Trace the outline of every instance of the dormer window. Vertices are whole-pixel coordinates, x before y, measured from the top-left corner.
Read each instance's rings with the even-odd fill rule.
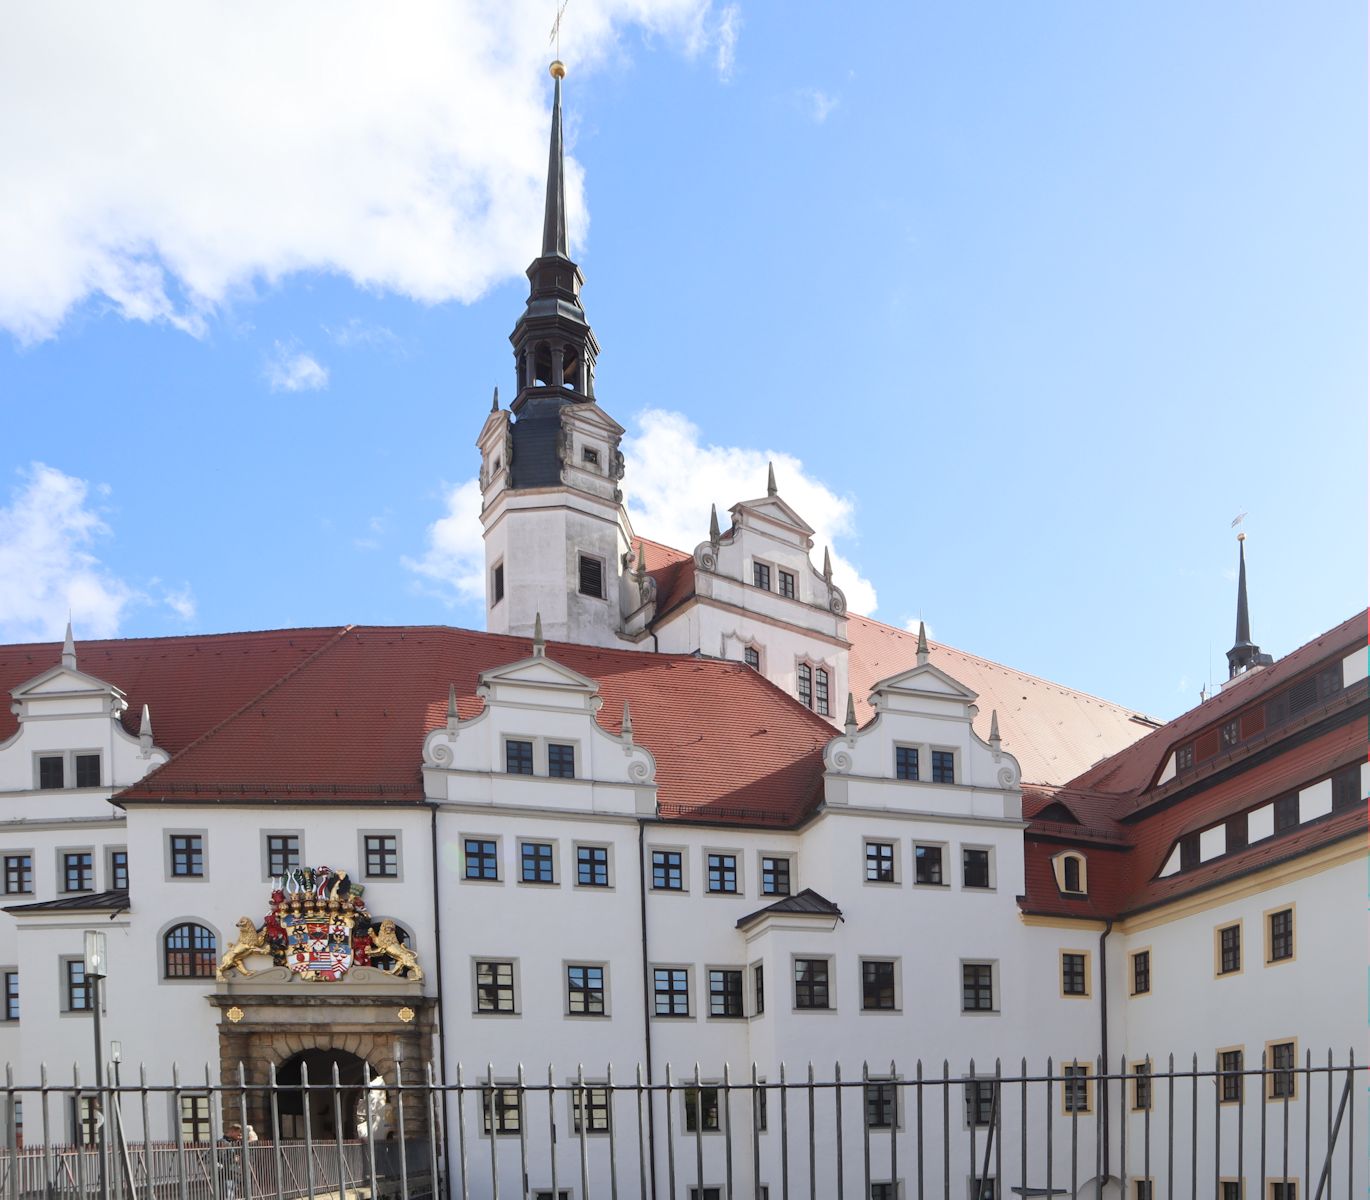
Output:
[[[1083,895],[1087,894],[1087,875],[1086,862],[1083,855],[1075,852],[1066,852],[1056,855],[1052,862],[1058,890],[1064,894]]]
[[[758,562],[753,562],[753,571],[754,584],[757,588],[769,591],[771,587],[771,569],[769,565]]]
[[[101,786],[101,755],[97,752],[62,753],[37,755],[36,763],[37,785],[40,790],[60,790],[71,787],[80,788],[96,788]]]
[[[582,448],[582,460],[585,465],[598,468],[600,461],[600,455],[598,450],[592,447],[586,446]]]
[[[796,597],[796,582],[794,574],[780,569],[778,573],[779,585],[779,591],[782,596],[792,599]]]

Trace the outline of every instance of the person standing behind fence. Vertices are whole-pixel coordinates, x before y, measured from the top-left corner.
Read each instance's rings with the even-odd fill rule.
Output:
[[[226,1125],[223,1136],[218,1143],[217,1158],[222,1200],[238,1200],[241,1182],[248,1167],[246,1147],[257,1141],[257,1135],[251,1125],[246,1126],[246,1137],[244,1137],[244,1128],[238,1121]]]

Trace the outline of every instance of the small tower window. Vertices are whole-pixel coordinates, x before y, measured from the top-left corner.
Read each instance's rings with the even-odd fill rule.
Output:
[[[597,559],[582,554],[579,558],[579,589],[580,594],[597,598],[604,598],[603,581],[603,563]]]
[[[760,667],[760,657],[759,652],[755,647],[749,646],[744,649],[744,661],[747,666],[754,670],[759,671]]]
[[[499,603],[504,598],[504,563],[499,563],[493,568],[492,577],[492,606]]]
[[[587,446],[582,448],[582,460],[588,466],[598,467],[600,460],[599,451],[595,448]]]

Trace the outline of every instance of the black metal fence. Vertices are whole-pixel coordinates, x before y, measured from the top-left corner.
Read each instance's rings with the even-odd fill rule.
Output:
[[[27,1198],[249,1200],[364,1197],[562,1200],[643,1196],[661,1200],[857,1200],[1056,1200],[1358,1200],[1367,1193],[1366,1148],[1355,1110],[1367,1077],[1353,1057],[1298,1060],[1282,1045],[1250,1066],[1231,1050],[1206,1063],[1134,1060],[1106,1070],[1102,1063],[976,1064],[954,1072],[950,1063],[816,1070],[677,1071],[589,1072],[462,1071],[443,1085],[429,1066],[405,1081],[371,1080],[361,1089],[333,1079],[253,1087],[244,1082],[169,1083],[53,1084],[44,1073],[36,1084],[15,1083],[12,1071],[0,1096],[6,1135],[0,1161],[0,1200]]]

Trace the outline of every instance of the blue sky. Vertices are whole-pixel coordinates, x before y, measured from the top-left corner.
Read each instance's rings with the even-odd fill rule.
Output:
[[[781,490],[834,545],[851,596],[893,625],[925,617],[935,638],[1164,717],[1191,706],[1233,639],[1236,514],[1246,517],[1254,638],[1278,656],[1365,605],[1366,34],[1363,4],[866,4],[850,9],[739,0],[571,0],[562,41],[574,182],[584,181],[574,251],[587,277],[584,302],[601,344],[598,398],[631,432],[626,485],[638,532],[690,547],[706,534],[708,509],[761,493],[766,459],[776,458]],[[377,28],[367,6],[126,9],[87,23],[63,22],[58,5],[9,14],[0,46],[0,104],[33,117],[0,129],[0,277],[0,639],[54,634],[73,608],[79,632],[140,635],[346,622],[483,624],[468,583],[479,542],[469,508],[476,436],[495,385],[513,388],[508,334],[524,300],[523,268],[536,251],[549,89],[546,36],[554,6],[532,0],[489,11],[435,0]]]

